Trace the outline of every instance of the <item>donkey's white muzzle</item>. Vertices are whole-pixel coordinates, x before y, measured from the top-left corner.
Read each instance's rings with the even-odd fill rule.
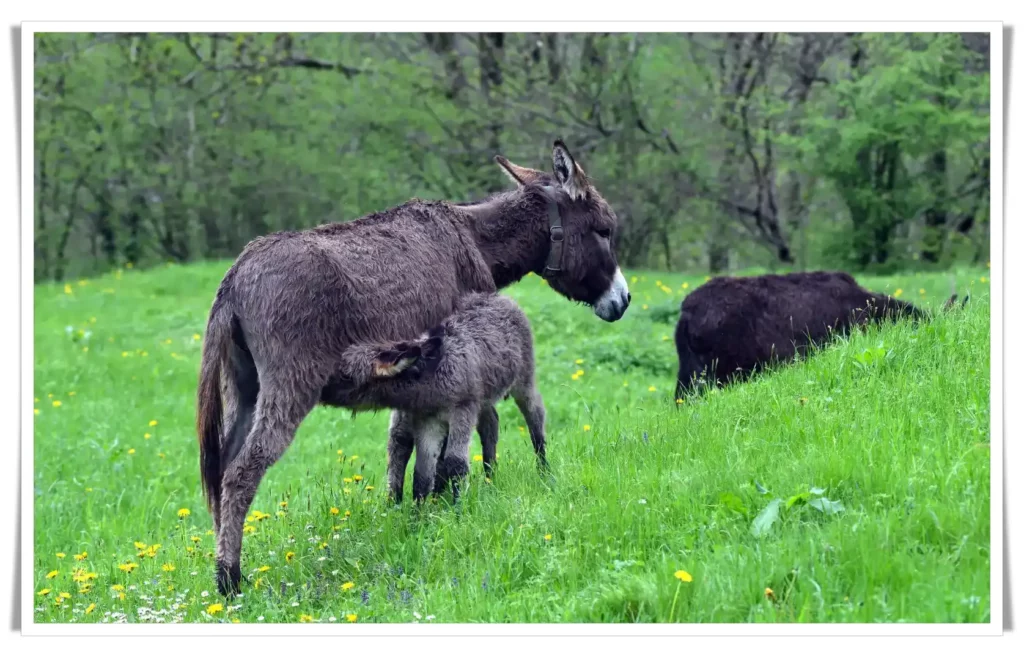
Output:
[[[621,318],[630,304],[630,296],[627,283],[619,268],[617,267],[612,283],[608,289],[597,301],[594,305],[594,311],[597,316],[606,321],[613,322]]]

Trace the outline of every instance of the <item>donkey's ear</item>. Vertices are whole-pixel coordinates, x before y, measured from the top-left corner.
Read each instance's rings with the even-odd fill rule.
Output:
[[[542,172],[516,165],[501,155],[496,155],[494,159],[496,163],[500,166],[503,172],[515,183],[519,186],[523,186],[532,182],[542,175]]]
[[[573,200],[583,198],[589,185],[585,172],[575,161],[562,140],[558,139],[554,142],[553,155],[553,167],[557,180]]]
[[[373,360],[372,366],[373,376],[377,378],[386,378],[393,377],[404,371],[414,364],[421,357],[421,348],[417,345],[403,342],[394,345],[390,348],[379,352]]]

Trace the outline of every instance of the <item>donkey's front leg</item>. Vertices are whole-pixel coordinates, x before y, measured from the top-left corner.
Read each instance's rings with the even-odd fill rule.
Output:
[[[414,434],[416,457],[414,468],[413,485],[413,497],[416,502],[421,502],[433,491],[435,477],[439,456],[442,452],[446,428],[443,422],[437,418],[428,418],[417,421]]]
[[[452,485],[453,495],[453,502],[457,503],[461,494],[468,489],[468,479],[470,459],[469,451],[471,438],[479,416],[479,406],[475,404],[469,404],[452,409],[449,414],[449,428],[447,446],[442,457],[444,461],[443,468]]]
[[[398,411],[392,411],[387,450],[387,474],[390,499],[396,504],[402,502],[406,469],[414,448],[415,434],[415,418],[409,414]]]

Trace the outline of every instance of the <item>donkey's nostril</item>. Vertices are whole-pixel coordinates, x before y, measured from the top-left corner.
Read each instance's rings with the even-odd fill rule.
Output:
[[[626,298],[626,304],[628,305],[631,301],[631,293],[628,293],[627,291]]]

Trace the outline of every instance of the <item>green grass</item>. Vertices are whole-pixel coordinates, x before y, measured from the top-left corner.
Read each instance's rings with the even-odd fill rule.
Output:
[[[263,480],[253,508],[270,517],[252,522],[243,547],[244,596],[228,603],[217,595],[213,575],[211,522],[200,493],[193,409],[202,334],[214,293],[228,262],[125,272],[65,285],[35,287],[34,591],[37,622],[185,621],[190,622],[343,622],[353,613],[359,622],[955,622],[987,622],[990,614],[989,294],[985,270],[958,273],[958,290],[972,292],[970,305],[915,328],[906,323],[855,335],[802,362],[676,407],[671,398],[677,360],[671,339],[680,299],[704,278],[632,271],[634,304],[622,321],[611,325],[559,297],[534,276],[505,291],[520,301],[534,326],[540,387],[547,405],[549,450],[555,481],[550,488],[539,476],[522,420],[511,401],[500,404],[501,430],[497,476],[489,484],[475,461],[466,503],[389,506],[383,498],[387,412],[352,417],[346,410],[318,408],[305,420],[292,447]],[[949,274],[861,278],[863,284],[936,308],[949,293]],[[753,520],[775,499],[782,499],[778,520],[759,538],[752,533]],[[808,505],[812,486],[844,509],[831,515]],[[72,576],[77,568],[96,574],[85,594]],[[134,541],[161,547],[140,557]],[[679,569],[692,575],[692,583],[673,577]]]

